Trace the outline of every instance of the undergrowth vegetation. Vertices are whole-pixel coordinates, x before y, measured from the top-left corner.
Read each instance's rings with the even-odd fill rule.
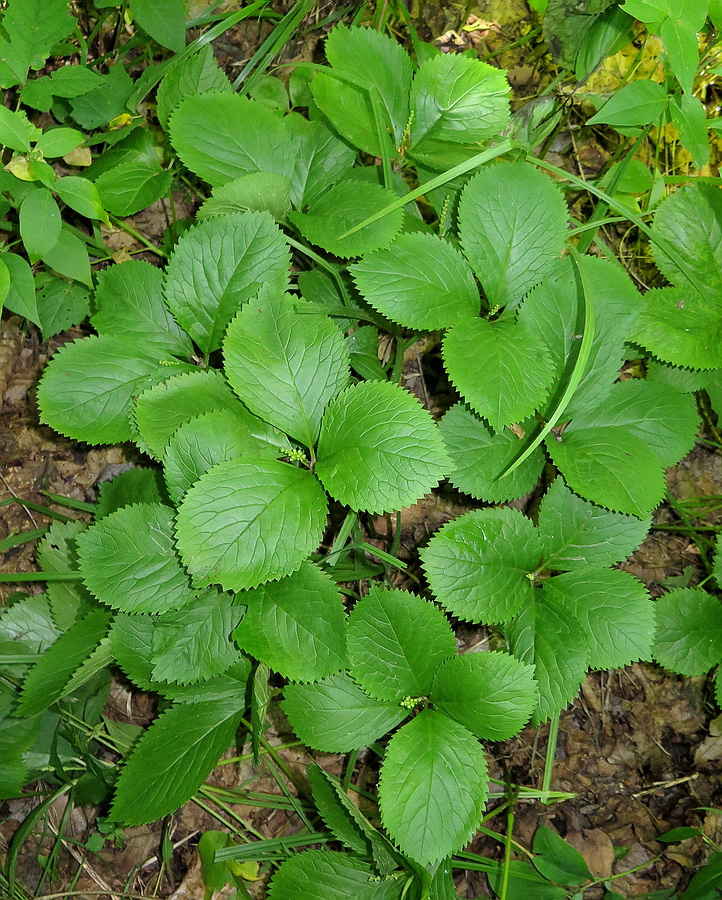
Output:
[[[0,256],[0,289],[7,309],[51,336],[88,320],[85,336],[62,345],[42,374],[37,394],[40,421],[82,446],[133,442],[148,461],[102,487],[96,505],[66,501],[88,515],[54,523],[37,545],[38,573],[2,576],[3,581],[45,582],[45,593],[14,594],[0,616],[0,798],[16,797],[41,777],[46,787],[8,854],[10,896],[24,896],[14,877],[19,846],[57,797],[103,807],[105,833],[166,817],[193,796],[215,798],[203,782],[232,744],[276,757],[264,734],[277,701],[297,737],[312,750],[349,756],[341,778],[311,765],[309,801],[289,800],[305,827],[293,840],[235,843],[223,832],[206,832],[200,845],[207,891],[233,882],[243,898],[260,865],[272,864],[271,900],[452,898],[452,867],[481,869],[500,898],[578,896],[599,884],[573,847],[541,825],[527,858],[512,859],[513,808],[519,795],[549,800],[557,720],[589,671],[653,660],[684,676],[706,674],[722,661],[722,608],[713,589],[680,586],[654,601],[640,580],[614,567],[638,548],[665,493],[665,471],[689,453],[700,433],[699,397],[708,429],[722,408],[722,194],[710,170],[708,130],[721,131],[696,93],[702,79],[715,77],[722,10],[715,0],[533,3],[558,66],[557,84],[513,110],[505,72],[471,53],[445,53],[420,39],[402,5],[392,10],[404,44],[386,30],[386,12],[363,10],[327,31],[324,64],[305,62],[267,71],[311,6],[298,3],[282,18],[259,2],[229,13],[210,7],[188,22],[182,0],[86,3],[77,20],[64,0],[8,0],[2,19],[0,141],[6,149],[0,183],[5,249]],[[447,480],[478,507],[441,527],[421,551],[416,592],[398,589],[400,514]],[[618,148],[600,176],[589,180],[547,161],[548,146],[570,119],[559,84],[579,87],[581,127],[606,127]],[[138,235],[126,220],[183,184],[199,199],[195,219],[170,222],[162,247],[141,236],[146,260],[112,258],[98,225],[112,222]],[[550,748],[542,790],[489,783],[485,755],[530,722],[550,724]],[[454,401],[438,422],[400,382],[406,352],[428,334],[439,348]],[[269,37],[232,84],[215,62],[212,41],[249,16],[270,19]],[[634,40],[659,46],[654,79],[632,77],[605,94],[583,88],[596,67]],[[158,716],[147,729],[114,723],[102,714],[112,675],[158,697]],[[482,824],[490,794],[509,815],[501,862],[462,852]],[[599,228],[627,223],[654,289],[643,292]],[[650,135],[675,128],[688,162],[670,177],[649,152]],[[716,897],[722,870],[718,854],[681,895],[687,899]],[[354,765],[364,747],[377,756],[381,772],[373,794],[354,787]],[[488,626],[489,650],[458,653],[453,625]],[[396,517],[387,548],[370,543],[366,525],[374,516]],[[134,36],[107,49],[100,39],[131,24]],[[527,513],[506,505],[534,491]],[[709,572],[722,585],[722,551]]]

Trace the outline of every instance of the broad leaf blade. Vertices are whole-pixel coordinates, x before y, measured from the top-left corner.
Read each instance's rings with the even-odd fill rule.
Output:
[[[309,850],[291,856],[278,869],[273,877],[269,893],[269,900],[317,900],[321,896],[326,900],[346,900],[352,896],[355,900],[398,900],[402,886],[398,881],[380,882],[366,862],[343,853],[323,850]]]
[[[366,692],[379,699],[400,701],[408,697],[414,698],[428,696],[437,667],[456,652],[455,639],[445,615],[434,605],[412,594],[397,590],[388,590],[372,587],[370,593],[356,604],[349,618],[348,635],[348,649],[351,674]]]
[[[342,141],[320,121],[309,121],[298,114],[293,114],[284,118],[284,124],[289,135],[297,148],[297,155],[291,180],[291,196],[294,206],[298,209],[313,203],[331,185],[342,178],[350,169],[354,162],[356,155],[352,148]]]
[[[670,591],[654,603],[657,621],[653,651],[654,659],[662,665],[681,675],[691,676],[702,675],[722,660],[722,606],[717,599],[698,588],[680,588]]]
[[[349,354],[340,331],[327,316],[301,314],[294,309],[290,296],[263,289],[255,300],[243,309],[230,324],[223,347],[225,371],[233,388],[249,409],[265,421],[311,448],[315,444],[323,413],[329,401],[349,383]]]
[[[531,521],[518,511],[510,508],[472,511],[449,523],[436,533],[421,555],[424,569],[430,585],[439,602],[457,616],[466,620],[496,623],[507,621],[518,613],[524,604],[529,602],[533,587],[528,575],[538,567],[541,557],[540,543]]]
[[[536,855],[534,859],[534,865],[543,876],[553,882],[566,885],[580,885],[593,878],[583,856],[573,847],[558,835],[543,825],[539,825],[534,835],[533,844],[533,850]]]
[[[297,736],[309,746],[327,752],[342,753],[367,746],[394,728],[407,717],[408,711],[399,707],[396,703],[374,699],[365,693],[346,674],[339,674],[311,684],[293,684],[285,687],[283,708]]]
[[[37,552],[37,562],[43,572],[78,572],[77,551],[75,539],[79,533],[85,530],[86,524],[78,521],[62,522],[55,521],[38,545]],[[74,624],[79,615],[85,612],[94,602],[84,585],[78,581],[52,582],[46,584],[47,596],[51,606],[53,619],[60,630],[64,631]]]
[[[232,743],[244,706],[244,698],[241,694],[237,699],[210,700],[206,702],[172,707],[160,716],[140,739],[121,771],[111,811],[112,818],[129,826],[151,822],[170,814],[191,797],[216,764],[224,750]]]
[[[310,562],[304,561],[298,571],[282,579],[236,595],[236,602],[246,606],[245,616],[232,634],[235,640],[244,650],[287,678],[298,681],[318,680],[336,673],[346,665],[346,620],[342,597],[330,576]]]
[[[507,653],[497,652],[476,652],[454,657],[443,662],[436,673],[430,697],[436,708],[447,714],[480,738],[494,740],[506,740],[517,734],[528,721],[537,705],[538,695],[533,666],[522,663]]]
[[[423,865],[429,865],[460,849],[470,840],[479,824],[488,792],[486,763],[482,749],[475,737],[465,728],[441,713],[426,709],[402,728],[391,740],[387,748],[381,773],[379,791],[382,820],[388,833],[406,855]]]
[[[282,234],[269,214],[251,211],[202,221],[180,239],[166,271],[166,301],[171,312],[205,354],[220,348],[227,325],[243,304],[258,292],[263,284],[283,291],[288,277],[288,249]]]
[[[539,170],[523,162],[491,165],[473,177],[463,192],[459,207],[459,222],[461,243],[468,260],[481,282],[490,304],[494,308],[517,302],[554,267],[564,245],[566,233],[567,211],[561,192],[553,182]]]
[[[319,545],[326,522],[326,498],[318,482],[309,471],[274,460],[259,458],[242,458],[215,465],[188,491],[179,509],[177,523],[177,541],[184,562],[200,586],[219,582],[225,590],[240,591],[290,574],[299,568],[303,559]]]
[[[449,463],[437,426],[413,396],[396,385],[386,382],[365,382],[351,386],[330,402],[323,419],[318,446],[316,473],[324,486],[333,497],[352,508],[379,513],[411,505],[434,488],[447,472]],[[410,445],[414,451],[409,455]]]
[[[137,504],[125,507],[98,521],[86,531],[78,535],[79,567],[87,587],[101,601],[118,610],[133,613],[160,613],[185,606],[195,598],[176,552],[173,537],[173,512],[169,507],[158,504]]]
[[[165,72],[156,92],[156,114],[161,125],[167,132],[169,117],[179,103],[187,97],[211,91],[217,92],[230,91],[232,86],[223,71],[219,68],[210,44],[208,44],[190,56],[176,57]]]
[[[388,249],[375,252],[350,268],[359,290],[367,302],[389,319],[406,327],[422,330],[434,330],[448,327],[462,320],[478,314],[480,302],[477,288],[472,274],[461,253],[446,241],[431,234],[410,233],[401,235]]]

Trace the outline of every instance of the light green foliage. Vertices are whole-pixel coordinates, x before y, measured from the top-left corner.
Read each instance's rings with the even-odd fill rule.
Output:
[[[182,51],[185,44],[185,25],[184,21],[185,7],[183,0],[130,0],[130,10],[136,22],[155,40],[160,44],[176,52]]]
[[[662,596],[655,604],[657,623],[653,652],[656,661],[679,674],[691,676],[704,674],[722,659],[722,607],[717,599],[699,588],[677,588]]]
[[[566,885],[580,885],[593,878],[590,872],[584,857],[573,847],[558,835],[545,826],[541,824],[534,833],[533,848],[535,854],[534,863],[535,868],[546,878],[553,882]]]
[[[51,526],[48,532],[39,543],[37,551],[37,560],[43,572],[77,572],[77,550],[75,539],[86,527],[85,523],[74,521],[60,523],[56,521]],[[53,623],[63,632],[73,625],[79,616],[88,611],[92,601],[88,591],[81,582],[51,582],[46,585],[46,593],[52,612]]]
[[[449,462],[436,426],[417,400],[406,391],[390,383],[367,382],[351,386],[331,401],[322,422],[317,454],[316,474],[324,486],[333,497],[353,508],[378,513],[411,505],[436,486],[448,470]],[[413,454],[408,450],[413,441]]]
[[[310,850],[302,853],[296,853],[286,860],[274,876],[269,895],[270,900],[316,900],[322,890],[325,900],[345,900],[351,896],[360,900],[397,900],[402,886],[398,881],[380,882],[374,877],[371,867],[362,861],[341,853],[322,850]]]
[[[41,69],[54,45],[71,34],[75,26],[75,20],[69,15],[68,0],[10,0],[2,17],[3,36],[0,46],[2,61],[0,65],[0,87],[5,88],[25,84],[29,69]]]
[[[630,82],[619,90],[605,103],[600,111],[587,122],[588,125],[605,124],[626,128],[651,124],[659,119],[667,107],[667,93],[661,85],[648,79]]]
[[[349,356],[341,333],[325,315],[305,315],[295,310],[290,296],[264,288],[252,303],[247,304],[230,325],[223,345],[225,369],[232,388],[250,410],[262,419],[310,448],[315,444],[324,410],[331,399],[349,383]]]
[[[233,637],[240,647],[262,661],[272,669],[293,680],[307,681],[319,679],[335,674],[346,664],[346,622],[342,599],[332,579],[318,567],[309,562],[304,562],[298,571],[282,579],[236,595],[236,602],[246,607],[242,620],[233,633]]]
[[[185,57],[176,57],[166,70],[156,92],[157,116],[163,128],[167,130],[170,116],[173,111],[183,99],[210,91],[217,92],[230,91],[230,83],[225,75],[219,68],[216,62],[210,45],[206,45],[197,52]]]
[[[42,595],[30,595],[8,607],[5,607],[0,615],[0,656],[12,654],[17,655],[27,654],[29,663],[33,663],[39,654],[43,653],[58,637],[60,632],[51,613],[51,607],[46,596]],[[12,671],[17,676],[28,668],[13,666]],[[6,667],[1,667],[4,672],[11,674]]]

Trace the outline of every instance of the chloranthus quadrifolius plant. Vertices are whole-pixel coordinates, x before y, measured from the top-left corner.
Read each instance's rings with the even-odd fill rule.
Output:
[[[160,119],[181,162],[212,189],[194,225],[180,238],[164,271],[135,260],[114,266],[98,276],[91,323],[97,333],[59,349],[40,382],[38,400],[43,421],[73,440],[94,444],[132,441],[162,467],[162,482],[129,482],[88,529],[56,536],[68,545],[58,561],[82,576],[64,600],[47,600],[52,621],[62,608],[63,632],[25,676],[16,713],[28,721],[98,666],[116,663],[136,685],[173,701],[129,754],[116,784],[111,816],[130,824],[161,817],[192,795],[230,742],[247,707],[250,656],[293,683],[286,690],[285,710],[302,739],[321,750],[353,751],[392,732],[379,789],[382,820],[395,846],[421,866],[433,866],[472,837],[487,794],[480,740],[509,738],[533,715],[542,720],[572,699],[587,668],[621,664],[649,654],[653,619],[640,585],[608,567],[635,548],[664,489],[663,472],[692,447],[698,423],[692,398],[666,383],[616,379],[645,304],[620,268],[606,260],[564,254],[568,216],[562,190],[532,165],[516,157],[473,169],[512,146],[498,137],[510,121],[504,73],[472,59],[434,54],[416,64],[396,43],[372,30],[337,28],[328,39],[329,68],[300,83],[308,116],[233,93],[222,85],[182,77],[194,56],[169,69],[157,92],[166,105]],[[435,564],[454,541],[454,522],[432,542],[423,560],[437,600],[454,615],[501,626],[512,651],[456,656],[445,615],[430,601],[377,587],[347,614],[332,568],[314,557],[327,529],[328,497],[354,511],[384,513],[415,502],[445,477],[474,498],[497,504],[532,489],[545,463],[544,448],[564,477],[546,500],[538,529],[514,510],[481,511],[459,521],[475,550],[468,559],[454,559],[436,584]],[[389,331],[399,346],[420,331],[442,332],[444,365],[461,398],[438,426],[415,399],[390,380],[378,360],[376,326]],[[542,619],[563,617],[571,647],[555,670]],[[560,508],[580,524],[562,545],[544,530]],[[413,199],[425,186],[440,217],[436,229],[422,219]],[[628,624],[619,596],[639,614],[623,646],[615,645],[610,631]],[[448,582],[473,582],[474,608],[461,609]],[[435,638],[390,626],[419,616]],[[497,585],[510,558],[515,589]],[[359,166],[359,152],[381,158],[380,166]],[[302,272],[292,277],[290,247]],[[376,657],[381,678],[363,662]]]

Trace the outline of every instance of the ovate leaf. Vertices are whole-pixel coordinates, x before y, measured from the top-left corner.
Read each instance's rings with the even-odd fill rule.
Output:
[[[315,444],[323,412],[329,401],[347,385],[349,377],[349,355],[341,332],[328,317],[321,315],[306,315],[295,311],[290,296],[264,289],[254,301],[246,305],[229,326],[223,348],[225,369],[232,387],[250,410],[271,425],[287,433],[310,448]]]
[[[162,46],[179,54],[185,46],[185,5],[184,0],[130,0],[130,10],[137,24]]]
[[[321,817],[329,830],[348,848],[358,853],[368,853],[369,845],[356,821],[356,817],[343,801],[344,795],[342,789],[325,770],[315,764],[307,766],[306,773],[311,789],[314,802]],[[357,809],[356,814],[361,815]]]
[[[14,715],[30,717],[46,709],[62,696],[66,684],[77,668],[89,657],[101,639],[105,636],[110,620],[109,614],[101,610],[94,610],[89,612],[79,621],[73,625],[50,646],[25,677],[16,709]]]
[[[459,207],[459,223],[461,242],[465,255],[480,280],[492,308],[515,303],[546,274],[552,270],[565,243],[567,216],[566,207],[560,189],[537,168],[522,162],[491,165],[473,177],[463,192]]]
[[[397,703],[375,699],[366,694],[346,674],[338,674],[312,684],[288,685],[284,690],[285,697],[283,708],[297,736],[311,747],[328,752],[346,752],[364,747],[381,737],[401,722],[408,714],[407,710],[401,709]]]
[[[221,409],[212,411],[191,420],[178,428],[169,441],[164,456],[164,473],[168,492],[174,503],[178,504],[187,490],[203,475],[215,465],[244,455],[248,456],[278,458],[290,447],[285,436],[248,412],[240,403],[236,403],[234,409]]]
[[[722,660],[722,606],[717,599],[701,589],[693,588],[678,588],[661,597],[654,604],[657,622],[653,650],[655,661],[679,674],[689,676],[702,675]]]
[[[119,509],[136,503],[153,504],[160,504],[167,503],[168,498],[163,488],[161,474],[158,469],[137,467],[124,471],[111,480],[103,482],[99,487],[97,503],[95,509],[95,521],[114,512]]]
[[[282,290],[287,283],[289,256],[283,236],[269,214],[251,211],[202,221],[180,239],[168,267],[166,275],[166,300],[171,312],[205,354],[220,348],[226,327],[235,314],[264,284]]]
[[[246,174],[261,171],[292,177],[296,156],[296,151],[284,128],[283,121],[271,108],[260,102],[243,97],[238,94],[209,91],[183,100],[170,118],[170,135],[173,146],[184,164],[193,172],[212,185],[220,185]]]
[[[155,157],[151,157],[141,154],[130,154],[129,158],[100,175],[95,183],[104,208],[116,216],[130,216],[148,207],[167,194],[171,186],[172,174],[163,168]]]
[[[221,699],[173,707],[164,712],[143,735],[121,771],[110,813],[114,820],[130,826],[154,821],[173,812],[191,797],[216,764],[222,753],[232,743],[244,706],[243,695],[235,699]]]
[[[539,702],[535,715],[535,721],[544,721],[555,714],[572,701],[578,691],[589,664],[590,648],[586,633],[565,607],[557,603],[556,599],[547,592],[537,589],[519,616],[504,628],[504,632],[512,652],[518,659],[535,667],[535,676],[539,689]]]
[[[583,569],[590,565],[597,566],[613,565],[630,556],[646,536],[651,523],[649,517],[642,519],[605,510],[580,498],[566,487],[562,479],[557,479],[547,491],[539,511],[538,533],[541,540],[545,566],[551,569],[568,570]]]
[[[628,573],[617,570],[600,570],[590,566],[582,571],[572,572],[549,579],[545,583],[543,590],[583,626],[590,647],[589,666],[595,669],[621,668],[633,661],[649,659],[655,629],[655,608],[643,584]]]
[[[3,64],[0,70],[0,87],[7,88],[19,83],[24,84],[29,69],[40,69],[56,43],[70,35],[76,25],[76,20],[70,16],[67,0],[9,0],[2,20],[3,30],[10,40],[3,40],[0,46],[0,54]]]
[[[590,872],[584,857],[573,847],[553,831],[540,824],[534,834],[533,849],[535,854],[534,865],[543,876],[553,882],[566,885],[580,885],[593,877]]]
[[[162,365],[158,349],[140,344],[135,338],[110,336],[96,337],[92,336],[63,346],[54,356],[46,368],[38,388],[38,402],[41,413],[41,421],[70,438],[92,444],[115,443],[131,440],[132,435],[129,414],[133,397],[146,388],[168,377],[168,369]]]
[[[343,853],[324,850],[309,850],[291,856],[278,869],[273,877],[269,893],[270,900],[317,900],[321,896],[326,900],[345,900],[350,897],[360,900],[395,900],[400,889],[398,882],[382,882],[374,874],[368,863]]]
[[[291,183],[291,195],[294,206],[298,209],[315,201],[331,185],[340,179],[349,171],[355,160],[356,154],[346,143],[342,141],[319,120],[310,122],[299,114],[293,114],[284,118],[284,124],[288,133],[297,149],[297,153]]]
[[[445,616],[435,605],[415,595],[399,590],[388,590],[372,587],[370,593],[356,604],[349,618],[348,647],[351,673],[366,692],[379,699],[400,701],[408,697],[414,698],[428,696],[434,675],[440,663],[454,655],[456,646],[453,633]]]
[[[334,185],[310,204],[307,213],[291,212],[289,219],[309,241],[342,258],[356,257],[388,246],[400,231],[403,220],[403,209],[399,208],[348,236],[342,236],[369,217],[383,210],[396,199],[395,195],[376,184],[354,181],[343,181]]]
[[[708,138],[706,115],[706,110],[701,100],[687,93],[679,95],[672,95],[670,102],[672,120],[679,133],[682,144],[690,154],[695,168],[700,169],[709,162],[710,150]]]
[[[173,537],[173,512],[169,507],[158,504],[137,504],[125,507],[103,518],[77,537],[80,570],[87,586],[96,597],[113,608],[132,613],[160,613],[185,606],[195,598],[175,549]]]
[[[85,523],[77,521],[61,522],[55,521],[38,545],[37,552],[37,560],[42,572],[78,572],[76,538],[86,527]],[[79,615],[88,610],[94,603],[89,593],[82,583],[77,581],[59,582],[49,581],[46,587],[47,597],[51,605],[53,620],[62,632],[74,624]]]
[[[178,427],[203,413],[215,410],[224,410],[234,413],[239,405],[222,375],[215,370],[205,369],[174,376],[140,394],[136,400],[134,412],[134,422],[139,434],[137,441],[141,449],[158,458],[162,458],[169,440]]]
[[[427,709],[423,711],[394,736],[387,747],[379,784],[379,795],[383,825],[389,834],[405,854],[423,865],[429,865],[463,847],[471,838],[479,823],[488,792],[486,763],[482,749],[476,738],[465,728],[439,712]]]
[[[154,629],[152,648],[152,680],[175,682],[183,684],[211,679],[223,673],[240,659],[240,652],[230,638],[243,613],[229,595],[210,590],[203,593],[184,609],[166,613],[159,618]]]
[[[187,97],[211,91],[217,92],[230,91],[232,87],[227,77],[218,66],[213,53],[211,45],[207,44],[196,53],[189,56],[176,57],[165,72],[156,93],[156,113],[163,128],[167,130],[170,115],[179,103]]]
[[[651,290],[645,296],[646,305],[632,334],[633,340],[660,359],[678,366],[684,366],[695,369],[705,369],[722,367],[722,310],[715,295],[702,297],[695,291],[685,286]]]
[[[421,553],[424,569],[430,585],[439,602],[455,615],[466,620],[496,623],[507,621],[529,602],[533,588],[529,575],[539,566],[541,559],[541,545],[531,521],[518,511],[509,507],[490,510],[474,510],[447,524],[435,534],[427,547]]]
[[[422,330],[434,330],[448,327],[462,320],[478,314],[480,302],[478,291],[472,274],[460,252],[447,242],[433,235],[418,233],[403,234],[387,249],[372,253],[350,268],[356,283],[365,300],[386,317],[406,327]]]
[[[86,244],[63,226],[56,244],[50,250],[45,252],[43,259],[46,265],[60,274],[92,288],[92,278],[88,252]]]
[[[430,697],[436,708],[450,716],[481,739],[506,740],[517,734],[528,721],[537,704],[538,696],[533,667],[520,662],[508,654],[500,652],[476,652],[454,657],[445,661],[436,672]]]
[[[343,601],[334,581],[317,566],[305,560],[298,571],[280,580],[237,595],[236,602],[247,607],[245,615],[233,634],[234,639],[244,650],[287,678],[299,681],[318,680],[333,674],[346,665],[346,620]]]
[[[144,261],[130,260],[106,269],[99,273],[95,296],[96,311],[90,322],[100,335],[122,334],[126,337],[133,337],[142,345],[155,345],[179,357],[189,357],[193,351],[191,342],[178,326],[165,305],[163,298],[163,275],[161,270]]]
[[[366,382],[351,386],[330,402],[322,423],[315,471],[324,486],[333,497],[352,508],[379,513],[410,505],[435,487],[446,474],[449,462],[436,426],[416,398],[396,385],[386,382]]]
[[[542,336],[532,330],[524,323],[508,317],[493,323],[485,319],[477,318],[459,323],[446,334],[443,347],[444,364],[454,385],[468,404],[477,412],[486,418],[493,429],[498,431],[531,415],[545,400],[552,382],[554,366]],[[484,360],[483,366],[478,365],[479,358]]]
[[[490,427],[462,403],[458,403],[449,410],[440,422],[440,431],[454,467],[449,479],[456,488],[478,499],[493,503],[500,503],[510,499],[517,499],[532,490],[538,479],[544,464],[544,453],[540,447],[536,448],[525,461],[506,477],[501,477],[506,470],[525,449],[525,443],[516,432],[506,429],[495,434]],[[536,424],[533,420],[524,420],[520,425],[522,430],[532,432]]]
[[[5,308],[39,325],[39,318],[35,293],[35,286],[31,269],[26,260],[18,254],[6,252],[0,255],[0,262],[4,263],[3,282],[7,282],[9,277],[9,284],[5,292],[4,303]]]
[[[242,458],[215,465],[188,491],[179,509],[177,524],[177,540],[184,562],[200,586],[219,582],[225,590],[240,591],[290,574],[299,568],[303,559],[320,543],[326,519],[326,497],[311,472],[274,460],[259,458]]]
[[[255,172],[240,177],[216,187],[209,199],[204,202],[198,211],[197,218],[201,219],[245,211],[268,211],[277,222],[283,220],[291,206],[291,180],[286,176],[273,173]]]
[[[61,225],[60,212],[51,192],[45,188],[30,192],[21,203],[19,217],[20,233],[29,258],[34,261],[40,258],[55,245],[60,235]]]
[[[645,79],[639,79],[625,85],[614,93],[597,114],[587,121],[586,125],[605,124],[627,128],[630,127],[647,125],[656,121],[665,110],[667,103],[667,93],[661,84]]]
[[[16,655],[27,653],[29,662],[34,662],[36,657],[44,651],[57,639],[61,632],[54,620],[47,597],[41,594],[28,596],[22,600],[4,608],[0,616],[0,657],[10,654]],[[15,666],[11,669],[8,667],[3,670],[13,678],[22,673],[22,668]]]
[[[41,272],[36,278],[36,303],[41,332],[44,340],[82,322],[89,314],[89,292],[85,286]],[[0,277],[0,297],[2,294],[2,282]]]

